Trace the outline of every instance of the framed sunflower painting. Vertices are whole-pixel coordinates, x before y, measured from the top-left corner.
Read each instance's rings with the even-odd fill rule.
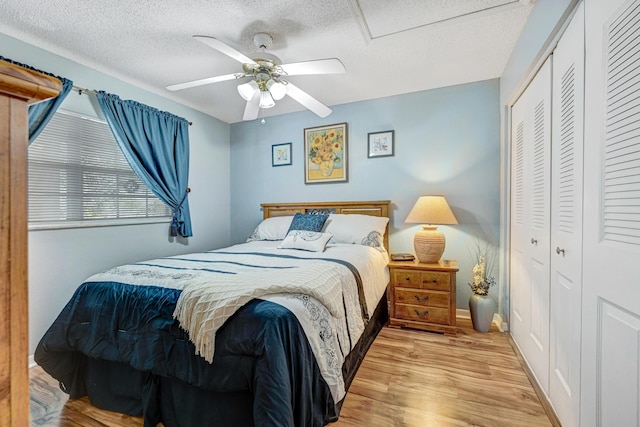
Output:
[[[305,168],[305,184],[337,182],[347,182],[347,160],[348,134],[347,123],[332,124],[332,125],[309,128],[304,128]]]

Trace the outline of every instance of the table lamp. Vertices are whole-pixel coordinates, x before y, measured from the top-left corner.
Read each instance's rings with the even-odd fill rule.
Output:
[[[416,202],[405,221],[407,223],[416,223],[425,224],[422,230],[417,232],[414,236],[414,247],[417,258],[422,263],[436,263],[440,260],[445,248],[445,238],[443,234],[439,232],[434,224],[442,225],[449,224],[458,224],[458,223],[444,196],[421,196]]]

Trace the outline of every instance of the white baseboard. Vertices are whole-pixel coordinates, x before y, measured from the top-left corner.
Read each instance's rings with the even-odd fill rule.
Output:
[[[456,311],[456,317],[467,318],[465,319],[470,319],[470,311],[467,309],[463,309],[457,308]]]
[[[507,322],[504,322],[502,316],[495,312],[492,323],[496,325],[497,328],[502,332],[508,331],[508,326]],[[456,316],[463,318],[470,319],[470,311],[467,309],[456,309]]]

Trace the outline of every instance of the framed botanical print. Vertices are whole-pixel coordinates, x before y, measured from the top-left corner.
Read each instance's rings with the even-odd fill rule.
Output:
[[[304,129],[305,175],[305,184],[339,182],[347,182],[348,148],[348,130],[347,123],[339,123],[326,126],[322,126]]]
[[[276,144],[272,145],[272,167],[279,166],[292,165],[292,153],[291,151],[292,143],[288,142],[290,143]]]
[[[368,158],[377,157],[394,156],[394,130],[388,130],[386,131],[368,133]]]

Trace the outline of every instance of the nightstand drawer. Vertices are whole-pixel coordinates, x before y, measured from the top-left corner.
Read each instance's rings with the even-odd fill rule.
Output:
[[[403,304],[409,304],[425,306],[432,306],[449,308],[450,294],[446,292],[436,292],[427,290],[400,288],[395,288],[395,302]]]
[[[442,324],[446,325],[450,324],[449,314],[450,312],[448,308],[427,307],[416,305],[397,304],[395,308],[395,316],[400,319]]]
[[[393,279],[396,286],[403,287],[408,287],[446,291],[450,291],[450,275],[448,272],[430,271],[419,271],[398,269],[394,269],[394,275]]]

